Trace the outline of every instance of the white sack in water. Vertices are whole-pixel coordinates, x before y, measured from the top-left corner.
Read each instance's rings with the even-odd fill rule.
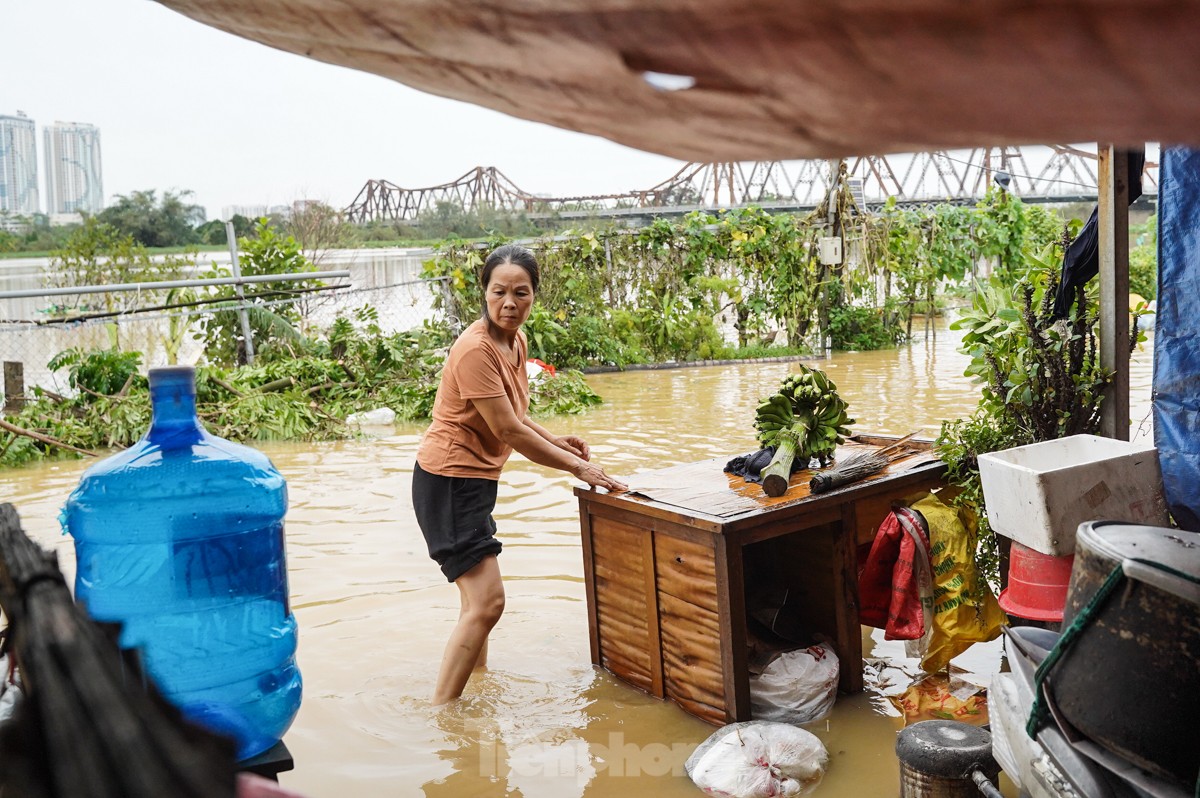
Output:
[[[767,798],[771,796],[797,796],[809,793],[819,785],[824,775],[828,757],[825,747],[815,735],[800,728],[783,723],[750,721],[725,726],[702,743],[685,763],[685,770],[695,784],[709,794],[734,798]]]

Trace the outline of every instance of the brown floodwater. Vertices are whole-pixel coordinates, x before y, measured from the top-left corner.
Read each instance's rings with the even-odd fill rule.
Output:
[[[682,761],[714,728],[657,699],[645,695],[591,666],[574,478],[513,457],[501,480],[496,518],[505,548],[500,560],[508,598],[506,613],[491,637],[490,669],[472,678],[462,701],[440,709],[428,706],[442,647],[458,612],[457,593],[428,558],[411,510],[410,477],[422,426],[402,424],[379,437],[326,444],[263,444],[289,484],[287,538],[292,605],[301,629],[299,660],[305,683],[303,706],[285,739],[297,766],[280,778],[284,786],[315,798],[520,795],[529,798],[695,796],[698,790],[683,774]],[[615,475],[753,450],[752,407],[790,371],[786,362],[592,375],[589,380],[606,404],[579,416],[549,419],[544,424],[555,432],[580,434],[591,443],[595,458]],[[836,381],[862,431],[936,434],[940,420],[967,415],[975,405],[977,389],[961,374],[967,360],[955,351],[954,335],[943,330],[936,339],[881,352],[837,353],[819,363]],[[877,695],[841,696],[830,718],[810,726],[830,750],[829,772],[817,793],[824,798],[897,795],[899,771],[892,748],[901,723]],[[71,460],[0,472],[0,499],[17,505],[27,531],[45,547],[56,549],[69,579],[74,573],[72,542],[59,531],[58,512],[87,462]],[[1135,433],[1148,434],[1150,347],[1135,354],[1132,377]],[[975,648],[955,662],[986,677],[1000,661],[997,644]],[[874,630],[864,630],[868,650],[878,657],[899,653]]]

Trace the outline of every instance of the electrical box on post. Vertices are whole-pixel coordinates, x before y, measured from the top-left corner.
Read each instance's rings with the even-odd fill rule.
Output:
[[[823,265],[838,265],[843,262],[842,241],[841,237],[823,237],[819,239],[819,249],[820,263]]]

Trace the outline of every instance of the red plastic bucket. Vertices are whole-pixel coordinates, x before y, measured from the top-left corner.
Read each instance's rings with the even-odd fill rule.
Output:
[[[1069,585],[1074,555],[1058,556],[1043,554],[1014,541],[1010,550],[1007,588],[1000,593],[999,604],[1007,614],[1030,620],[1046,622],[1061,622]]]

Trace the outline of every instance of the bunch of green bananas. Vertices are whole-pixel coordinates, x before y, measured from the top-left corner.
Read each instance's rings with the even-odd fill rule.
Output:
[[[780,496],[786,491],[793,461],[799,457],[804,464],[816,456],[824,467],[836,448],[849,434],[848,425],[855,423],[846,413],[847,403],[838,396],[835,385],[824,372],[801,365],[798,372],[785,377],[778,391],[759,404],[756,411],[755,424],[762,447],[775,446],[777,451],[770,464],[761,473],[765,493],[771,496]]]

